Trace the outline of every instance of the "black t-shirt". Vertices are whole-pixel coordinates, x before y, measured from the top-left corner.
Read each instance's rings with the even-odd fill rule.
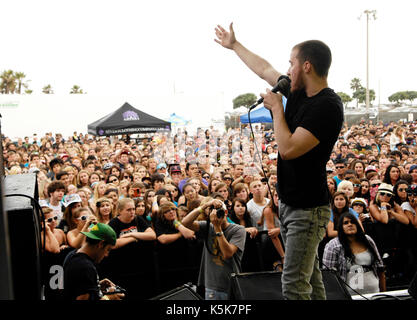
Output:
[[[90,294],[90,300],[99,300],[102,296],[99,286],[99,279],[95,264],[91,258],[87,254],[78,252],[75,250],[68,254],[64,261],[63,268],[64,266],[64,300],[74,300],[79,296],[88,293]]]
[[[123,223],[118,217],[114,218],[109,222],[109,226],[111,226],[114,230],[118,238],[122,235],[133,232],[144,232],[148,227],[149,229],[150,225],[144,218],[140,216],[136,216],[130,223]]]
[[[174,226],[172,222],[171,223],[165,222],[160,219],[156,219],[154,225],[154,229],[157,237],[158,237],[163,234],[175,234],[179,232]]]
[[[278,153],[278,182],[277,186],[280,200],[284,203],[293,207],[300,208],[310,208],[322,205],[328,204],[330,200],[330,196],[328,191],[326,175],[326,164],[330,157],[331,152],[338,138],[344,120],[343,107],[340,97],[330,88],[325,88],[316,95],[312,97],[307,97],[304,90],[300,90],[289,94],[288,95],[285,113],[285,118],[291,133],[294,133],[298,127],[302,127],[314,135],[320,142],[317,146],[305,154],[295,159],[289,160],[283,160]]]

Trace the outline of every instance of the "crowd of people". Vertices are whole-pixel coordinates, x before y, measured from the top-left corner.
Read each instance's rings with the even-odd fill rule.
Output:
[[[113,251],[135,242],[157,241],[161,245],[173,243],[179,239],[195,239],[198,231],[209,217],[211,205],[220,201],[226,213],[225,219],[214,232],[222,234],[221,225],[230,230],[229,225],[241,225],[249,239],[263,233],[271,243],[268,262],[272,270],[281,270],[285,260],[285,251],[280,234],[277,185],[277,156],[279,145],[272,131],[257,125],[253,135],[247,126],[220,133],[212,127],[206,130],[199,129],[195,135],[189,135],[184,129],[173,133],[134,138],[129,136],[98,137],[75,133],[66,139],[60,134],[19,138],[14,141],[6,136],[2,138],[5,175],[37,173],[39,200],[45,222],[45,250],[51,253],[58,253],[69,248],[81,249],[86,238],[85,234],[94,224],[101,223],[111,226],[118,236]],[[417,217],[417,169],[416,122],[376,123],[362,121],[352,126],[344,125],[327,165],[328,190],[331,195],[332,215],[319,249],[320,264],[322,268],[337,269],[343,280],[354,287],[349,271],[354,263],[364,266],[364,272],[375,275],[367,277],[373,283],[364,290],[386,289],[386,285],[397,279],[409,282],[417,269]],[[355,254],[365,247],[372,253],[362,259]],[[237,251],[241,256],[246,248],[241,239],[236,244]],[[357,231],[352,237],[352,228]]]

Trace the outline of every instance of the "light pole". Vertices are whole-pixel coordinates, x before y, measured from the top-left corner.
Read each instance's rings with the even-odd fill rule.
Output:
[[[369,15],[373,15],[372,16],[376,21],[376,10],[365,10],[364,12],[366,15],[366,112],[369,117],[369,106],[370,102],[369,93]]]

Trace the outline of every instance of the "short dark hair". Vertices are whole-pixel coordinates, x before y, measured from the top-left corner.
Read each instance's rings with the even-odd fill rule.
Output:
[[[61,171],[56,174],[56,178],[57,180],[61,180],[62,177],[66,175],[68,176],[69,175],[67,171]]]
[[[63,189],[62,190],[66,191],[66,188],[63,182],[62,181],[54,180],[56,181],[52,181],[48,186],[47,191],[49,197],[54,191]]]
[[[330,66],[332,61],[332,57],[330,48],[323,42],[318,40],[309,40],[300,43],[293,47],[298,50],[297,59],[302,63],[309,61],[313,66],[316,73],[319,77],[327,77]]]
[[[57,164],[61,165],[61,167],[64,163],[62,159],[58,158],[55,158],[51,160],[49,164],[50,168],[53,169],[53,167]]]

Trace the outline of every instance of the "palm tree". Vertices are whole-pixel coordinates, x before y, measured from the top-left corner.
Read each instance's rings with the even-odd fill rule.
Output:
[[[81,94],[85,93],[82,91],[84,90],[79,87],[81,86],[75,85],[74,85],[71,89],[70,94]]]
[[[15,72],[14,75],[15,79],[17,82],[17,88],[16,92],[17,94],[21,94],[22,87],[23,83],[23,79],[27,76],[22,72]]]
[[[16,86],[16,81],[14,73],[12,70],[6,70],[8,71],[3,71],[3,72],[0,76],[0,78],[2,81],[0,85],[0,92],[4,94],[7,94],[14,93]]]
[[[361,89],[363,89],[363,87],[359,78],[355,78],[351,80],[350,87],[352,89],[353,93],[353,98],[356,98],[357,106],[358,109],[358,103],[359,101],[358,96],[360,93]]]
[[[47,85],[42,88],[42,92],[46,94],[52,94],[54,93],[50,84]]]

